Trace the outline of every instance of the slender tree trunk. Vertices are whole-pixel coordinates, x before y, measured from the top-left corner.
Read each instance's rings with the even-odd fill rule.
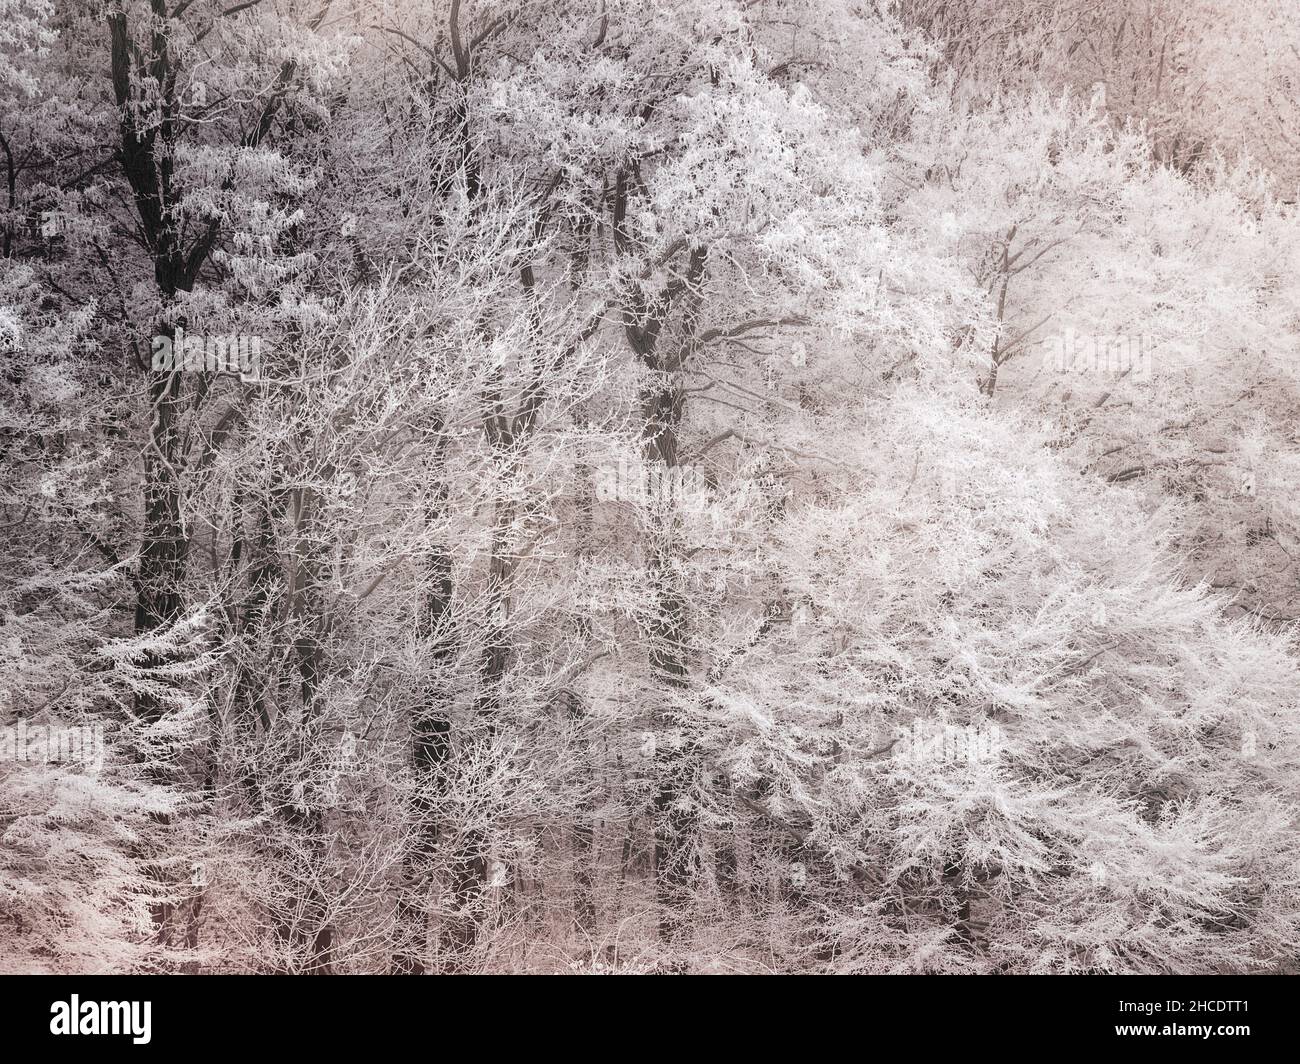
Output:
[[[666,703],[655,723],[660,737],[655,746],[654,869],[662,938],[671,944],[679,937],[681,913],[688,903],[695,870],[695,836],[698,817],[690,803],[692,765],[687,740],[677,743],[667,740],[678,718],[669,706],[672,699],[686,688],[688,675],[686,652],[686,602],[673,567],[679,555],[674,516],[663,501],[653,507],[659,525],[649,531],[646,545],[648,578],[655,596],[655,613],[650,626],[650,665],[653,676],[665,687]],[[675,383],[646,397],[643,407],[643,452],[652,469],[676,467],[677,437],[682,411],[681,386]]]
[[[598,916],[595,893],[594,841],[595,791],[597,773],[596,760],[589,746],[584,751],[584,776],[592,785],[577,810],[573,825],[571,841],[574,879],[573,916],[577,929],[586,937],[595,935]],[[575,557],[580,566],[588,555],[593,523],[594,499],[593,471],[588,461],[580,461],[576,469],[577,489],[575,531]],[[575,691],[569,696],[569,711],[574,721],[580,725],[587,711],[583,698]],[[591,623],[584,617],[579,619],[577,626],[580,639],[585,643],[591,638]],[[587,428],[586,412],[583,408],[578,415],[580,427]]]
[[[487,588],[487,619],[479,675],[479,695],[475,706],[476,726],[472,742],[491,742],[502,707],[502,691],[509,659],[508,615],[510,608],[510,587],[513,571],[511,532],[516,517],[516,504],[511,497],[497,499],[494,509],[494,525]],[[450,971],[465,971],[478,938],[482,919],[481,908],[488,876],[488,849],[490,840],[480,826],[473,826],[462,832],[451,861],[453,909],[443,924],[442,947]],[[503,455],[508,478],[517,470],[512,440],[507,437],[494,439],[495,449]]]
[[[679,720],[671,705],[688,687],[687,604],[677,567],[683,556],[671,492],[666,498],[652,499],[653,521],[646,538],[646,574],[654,594],[655,610],[649,629],[649,663],[653,677],[664,686],[664,699],[655,722],[660,738],[655,748],[654,869],[662,941],[670,944],[678,942],[696,871],[698,816],[691,793],[697,767],[693,739],[684,727],[678,740],[671,739]],[[676,293],[670,289],[652,309],[632,310],[625,316],[625,330],[635,352],[657,378],[642,394],[642,453],[648,470],[658,475],[661,483],[672,483],[671,471],[677,467],[679,434],[684,412],[683,367],[693,346],[706,253],[698,247],[690,252],[687,270]],[[660,333],[676,296],[685,296],[681,344],[666,358],[659,346]]]
[[[436,684],[445,683],[444,671],[457,655],[457,638],[453,628],[452,605],[454,590],[452,557],[448,548],[439,542],[427,560],[423,609],[417,624],[418,637],[429,647],[429,662],[434,678],[410,717],[411,763],[413,788],[408,810],[412,839],[406,851],[397,906],[397,943],[391,963],[392,974],[425,974],[427,967],[430,878],[441,840],[436,805],[444,783],[445,767],[450,753],[451,709],[446,691]],[[436,529],[446,515],[447,489],[441,477],[441,444],[435,438],[433,462],[434,495],[427,512],[430,527]],[[435,435],[443,428],[439,423],[434,429]]]
[[[318,734],[315,722],[319,715],[319,689],[325,665],[329,612],[320,589],[329,585],[329,564],[321,557],[312,532],[315,498],[311,489],[302,489],[296,510],[298,517],[298,539],[290,581],[290,614],[296,630],[293,649],[299,675],[305,742],[312,742]],[[306,884],[300,919],[295,921],[292,942],[295,956],[305,957],[301,974],[332,974],[334,930],[329,921],[329,906],[312,873],[325,865],[326,828],[325,811],[316,801],[303,805],[292,798],[284,802],[287,822],[306,852]],[[309,759],[299,756],[300,763]]]

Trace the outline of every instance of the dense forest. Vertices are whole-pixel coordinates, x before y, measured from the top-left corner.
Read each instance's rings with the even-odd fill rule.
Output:
[[[7,972],[336,973],[1271,973],[1300,968],[1300,214],[1300,9],[1280,0],[0,0],[0,969]]]

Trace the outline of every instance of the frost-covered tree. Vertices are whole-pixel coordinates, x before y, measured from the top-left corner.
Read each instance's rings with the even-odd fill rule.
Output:
[[[0,3],[0,170],[4,175],[0,304],[3,575],[0,579],[0,742],[33,728],[103,736],[95,761],[10,757],[0,764],[0,937],[14,969],[321,972],[536,971],[1119,972],[1274,971],[1297,951],[1294,579],[1295,216],[1282,162],[1259,151],[1267,82],[1223,88],[1241,58],[1206,37],[1214,4],[860,4],[830,0],[218,2]],[[1237,37],[1286,77],[1276,10],[1259,0]]]

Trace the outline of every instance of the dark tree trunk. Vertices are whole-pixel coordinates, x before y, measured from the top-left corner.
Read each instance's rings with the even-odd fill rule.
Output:
[[[413,787],[409,808],[412,837],[403,862],[402,882],[397,903],[397,943],[391,965],[392,974],[424,974],[426,970],[429,913],[426,899],[430,889],[430,875],[440,840],[435,806],[450,751],[450,707],[445,691],[429,685],[411,717],[411,760]],[[441,544],[428,559],[423,609],[417,627],[420,638],[431,646],[430,662],[437,675],[455,658],[456,640],[452,627],[453,568],[450,552]],[[447,498],[445,487],[439,480],[430,514],[431,526],[443,517]]]
[[[681,742],[656,742],[654,814],[654,873],[660,912],[660,936],[665,943],[676,943],[683,928],[682,916],[689,903],[696,872],[698,817],[691,795],[697,760],[688,722],[681,722],[671,704],[688,686],[687,602],[676,571],[682,552],[672,497],[652,499],[652,525],[646,536],[646,568],[656,607],[649,629],[649,662],[653,676],[664,686],[664,699],[654,723],[660,736],[666,738],[675,724],[684,724]],[[661,484],[673,482],[665,474],[678,466],[678,443],[684,408],[683,368],[694,343],[706,255],[704,248],[691,249],[685,275],[650,305],[638,297],[624,313],[625,332],[636,355],[655,375],[642,397],[642,453],[648,470],[659,476]],[[684,297],[686,307],[680,329],[680,342],[668,355],[661,351],[660,334],[675,303]],[[621,229],[627,187],[620,182],[615,231]]]

